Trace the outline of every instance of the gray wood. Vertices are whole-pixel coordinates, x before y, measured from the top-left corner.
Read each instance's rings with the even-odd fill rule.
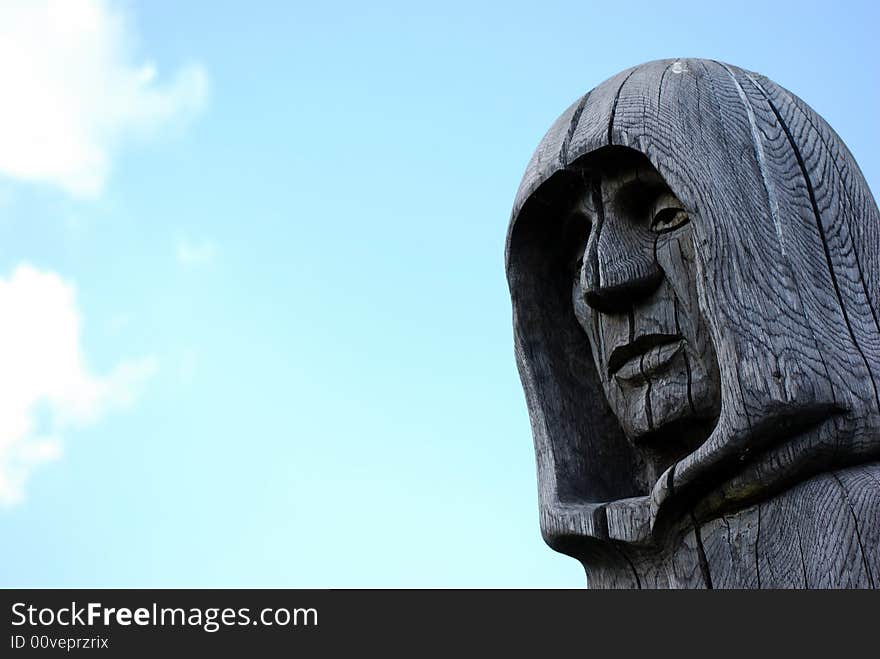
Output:
[[[512,300],[515,349],[535,439],[542,534],[552,547],[583,562],[591,588],[773,588],[874,587],[880,585],[880,233],[880,211],[852,155],[834,131],[804,101],[760,75],[715,61],[687,59],[652,62],[623,71],[576,100],[551,127],[529,164],[515,200],[506,246],[506,265]]]

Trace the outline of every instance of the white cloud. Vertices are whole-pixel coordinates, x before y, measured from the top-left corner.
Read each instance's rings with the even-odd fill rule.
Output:
[[[151,62],[136,61],[132,46],[136,39],[124,16],[104,0],[2,0],[0,10],[0,173],[20,180],[54,183],[75,196],[92,197],[101,193],[114,155],[126,138],[153,134],[158,128],[190,118],[204,107],[208,86],[205,70],[194,64],[179,69],[169,81],[158,83],[156,67]]]
[[[0,505],[16,504],[23,498],[25,482],[36,465],[61,456],[61,436],[64,431],[94,423],[110,410],[128,406],[136,398],[143,383],[157,371],[157,361],[153,358],[121,362],[106,375],[98,376],[90,372],[85,363],[81,343],[81,325],[73,285],[53,272],[38,270],[28,265],[19,265],[8,279],[0,277],[0,367]]]
[[[203,242],[196,244],[192,243],[185,239],[177,241],[176,250],[176,255],[179,262],[185,266],[196,266],[210,263],[215,259],[217,252],[215,245],[210,242]]]

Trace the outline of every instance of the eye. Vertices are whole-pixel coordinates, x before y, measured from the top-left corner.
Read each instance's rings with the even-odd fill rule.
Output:
[[[676,229],[688,223],[689,219],[687,212],[679,208],[665,208],[660,210],[655,214],[651,224],[651,229],[658,233],[665,233]]]
[[[669,194],[663,194],[654,207],[654,212],[650,227],[654,231],[658,233],[666,233],[682,227],[689,222],[689,217],[687,213],[681,206],[680,202],[673,196]]]

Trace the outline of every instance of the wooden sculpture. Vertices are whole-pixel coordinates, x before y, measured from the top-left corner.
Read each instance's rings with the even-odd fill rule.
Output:
[[[623,71],[580,98],[553,124],[529,163],[515,201],[506,246],[507,272],[513,307],[516,355],[532,424],[538,468],[541,529],[550,546],[583,562],[590,587],[661,588],[880,587],[880,212],[853,157],[829,125],[799,98],[762,76],[711,60],[685,59],[652,62]]]

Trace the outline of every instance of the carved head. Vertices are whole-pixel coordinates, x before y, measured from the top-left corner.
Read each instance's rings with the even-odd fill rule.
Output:
[[[568,108],[548,131],[528,165],[514,205],[505,253],[513,308],[516,355],[530,413],[538,466],[542,532],[553,547],[577,555],[579,541],[649,542],[663,510],[684,509],[703,514],[765,496],[826,468],[880,456],[880,212],[854,160],[833,130],[800,99],[762,76],[710,60],[662,60],[634,67],[602,83]]]
[[[579,324],[588,337],[597,373],[606,398],[625,435],[646,453],[647,459],[665,468],[673,459],[682,457],[706,439],[717,417],[720,401],[717,362],[707,326],[699,307],[696,268],[690,214],[649,161],[641,154],[627,148],[601,150],[574,166],[582,181],[563,220],[563,243],[571,249],[572,308]]]

